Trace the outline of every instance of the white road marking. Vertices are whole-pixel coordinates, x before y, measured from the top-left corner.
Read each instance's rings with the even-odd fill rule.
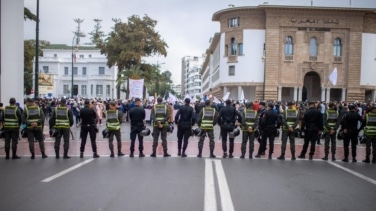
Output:
[[[215,184],[213,170],[213,160],[209,159],[205,159],[205,190],[204,207],[204,211],[217,211],[216,196],[215,188]]]
[[[54,175],[42,180],[41,182],[51,182],[51,181],[60,177],[74,170],[83,166],[88,163],[93,161],[94,159],[92,158],[87,160],[86,160],[75,165],[69,168]]]
[[[330,164],[334,166],[350,173],[360,178],[369,182],[374,185],[376,185],[376,181],[370,178],[359,173],[342,166],[333,162],[327,162]]]
[[[221,161],[222,160],[214,160],[216,173],[218,181],[220,195],[221,203],[221,207],[223,211],[234,211],[234,207],[229,189],[224,171]]]

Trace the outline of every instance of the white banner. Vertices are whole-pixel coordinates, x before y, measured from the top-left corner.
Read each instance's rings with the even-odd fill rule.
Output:
[[[223,96],[222,100],[223,98],[223,101],[226,101],[228,98],[229,100],[230,92],[228,92]]]
[[[338,78],[337,73],[337,68],[335,67],[329,77],[329,81],[333,84],[332,85],[336,86],[337,82],[337,76]]]
[[[169,93],[169,95],[168,99],[170,103],[175,104],[176,100],[177,100],[176,96],[172,95],[174,94]]]
[[[129,97],[131,98],[133,97],[137,97],[142,99],[143,97],[143,93],[144,79],[135,80],[131,79],[129,79],[129,83],[130,95]]]

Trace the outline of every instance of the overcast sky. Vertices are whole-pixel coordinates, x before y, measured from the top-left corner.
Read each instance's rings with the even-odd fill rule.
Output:
[[[110,32],[113,25],[112,18],[119,18],[125,23],[128,17],[135,14],[141,17],[146,14],[153,19],[158,21],[156,29],[167,43],[169,47],[167,57],[156,57],[146,60],[153,64],[160,63],[162,70],[170,70],[173,75],[173,79],[176,84],[180,84],[181,70],[181,59],[185,56],[201,56],[209,46],[209,39],[215,33],[219,31],[219,23],[211,21],[213,13],[228,8],[230,3],[236,7],[245,6],[255,6],[267,2],[271,5],[290,5],[311,6],[311,0],[40,0],[40,22],[39,39],[49,41],[53,44],[63,44],[72,45],[73,33],[78,25],[72,20],[76,18],[85,19],[81,26],[81,31],[87,34],[92,31],[95,23],[92,19],[102,19],[102,28],[106,34]],[[313,0],[313,6],[355,7],[368,8],[376,8],[376,0]],[[25,39],[35,39],[35,22],[29,21],[25,21],[25,29],[24,34]],[[37,0],[24,0],[25,7],[29,8],[36,15],[36,4]],[[81,38],[81,44],[90,42],[89,35],[85,38]]]

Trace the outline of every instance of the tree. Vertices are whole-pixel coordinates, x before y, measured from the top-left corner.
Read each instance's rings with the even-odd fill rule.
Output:
[[[167,49],[168,47],[166,43],[155,29],[157,22],[146,15],[141,18],[136,15],[130,16],[125,24],[119,19],[113,19],[114,23],[113,31],[109,33],[107,37],[105,37],[100,24],[101,20],[95,19],[96,24],[93,31],[90,33],[92,42],[100,49],[102,54],[106,55],[107,59],[107,65],[110,67],[117,65],[119,70],[118,78],[121,78],[120,74],[130,70],[133,67],[140,66],[140,71],[149,71],[150,74],[151,65],[147,64],[142,64],[142,58],[157,55],[167,56]],[[120,98],[120,85],[117,86],[118,94],[117,98]]]
[[[28,8],[24,7],[24,17],[25,21],[28,19],[33,21],[37,21],[37,16],[31,12]]]

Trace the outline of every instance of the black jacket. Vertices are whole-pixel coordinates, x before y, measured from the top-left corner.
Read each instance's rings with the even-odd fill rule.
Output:
[[[262,130],[266,128],[270,128],[275,129],[277,124],[279,124],[279,118],[278,114],[274,112],[274,111],[270,109],[271,110],[265,110],[265,112],[263,114],[261,121],[261,128]]]
[[[93,125],[96,126],[97,119],[97,115],[95,111],[91,108],[85,105],[85,107],[80,110],[80,115],[81,125],[85,126],[89,125]]]
[[[319,110],[318,110],[314,107],[310,107],[305,113],[302,122],[302,130],[307,129],[305,130],[312,131],[322,131],[323,129],[323,116]]]
[[[142,130],[144,126],[145,112],[144,108],[141,106],[136,106],[132,108],[131,108],[129,112],[129,116],[131,123],[131,128],[133,128],[134,127],[139,129]]]
[[[195,122],[194,121],[193,109],[189,104],[185,104],[183,107],[182,105],[176,114],[175,117],[175,123],[181,126],[191,124],[189,125],[193,126]]]
[[[242,117],[240,113],[234,107],[230,105],[231,106],[226,106],[221,109],[218,116],[218,124],[222,126],[225,123],[229,123],[233,124],[237,121],[236,120],[241,123],[242,121]]]

